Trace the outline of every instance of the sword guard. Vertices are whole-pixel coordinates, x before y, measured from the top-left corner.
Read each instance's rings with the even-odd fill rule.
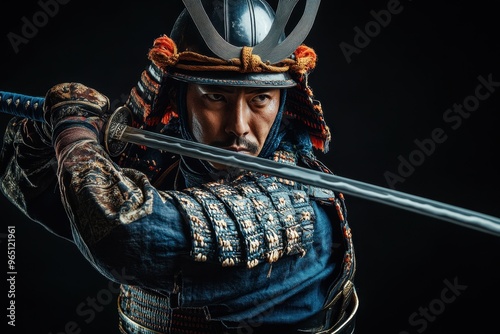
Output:
[[[116,157],[123,153],[126,148],[128,144],[127,142],[120,140],[123,133],[127,126],[130,126],[132,123],[132,113],[130,109],[125,106],[121,106],[112,113],[108,119],[104,132],[104,145],[106,150],[111,157]]]

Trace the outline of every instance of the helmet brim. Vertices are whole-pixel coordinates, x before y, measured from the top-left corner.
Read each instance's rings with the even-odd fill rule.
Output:
[[[168,76],[174,79],[185,82],[206,85],[232,86],[241,87],[283,88],[288,88],[296,86],[297,84],[290,76],[288,72],[278,73],[246,73],[224,72],[209,72],[205,71],[201,72],[191,71],[185,71],[185,72],[173,69],[173,71],[168,71]]]

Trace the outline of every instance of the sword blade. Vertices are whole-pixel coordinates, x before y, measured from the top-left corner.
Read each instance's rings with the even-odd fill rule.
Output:
[[[335,191],[402,209],[494,235],[500,236],[500,218],[429,199],[339,176],[308,169],[299,166],[287,165],[267,159],[252,156],[177,138],[120,124],[114,132],[109,134],[113,139],[145,146],[177,154],[218,163],[238,168],[291,180],[304,184]]]
[[[335,191],[398,208],[452,223],[468,228],[495,235],[500,237],[500,218],[429,199],[386,188],[331,174],[324,173],[296,166],[285,165],[266,159],[233,152],[210,146],[180,139],[127,126],[127,118],[126,113],[117,113],[118,122],[109,122],[106,136],[116,141],[113,151],[119,151],[123,149],[127,142],[167,151],[177,154],[214,162],[295,181],[304,184]],[[32,119],[38,121],[44,121],[42,107],[45,98],[0,91],[0,112]]]

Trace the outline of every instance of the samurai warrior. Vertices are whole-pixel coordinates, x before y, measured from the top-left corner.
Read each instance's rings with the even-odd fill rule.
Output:
[[[134,144],[116,152],[105,139],[112,111],[107,95],[78,82],[64,82],[51,87],[46,94],[43,106],[44,123],[14,116],[8,125],[1,154],[0,176],[2,193],[29,218],[43,225],[51,232],[74,243],[89,262],[105,277],[121,284],[118,300],[118,327],[121,333],[307,333],[354,333],[358,299],[354,285],[355,257],[345,202],[341,193],[266,174]],[[269,159],[287,166],[298,166],[325,173],[333,173],[316,156],[327,153],[331,135],[320,103],[315,98],[307,79],[317,64],[316,51],[303,43],[315,18],[319,1],[306,1],[302,18],[290,34],[285,35],[285,27],[296,1],[280,1],[276,9],[263,0],[202,0],[184,2],[186,7],[177,18],[170,33],[156,38],[148,53],[148,64],[121,109],[130,113],[132,127],[221,148],[247,156]],[[127,282],[115,273],[127,272]]]

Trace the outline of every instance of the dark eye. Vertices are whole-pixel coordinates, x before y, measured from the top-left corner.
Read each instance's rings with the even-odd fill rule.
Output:
[[[271,99],[271,97],[269,95],[265,94],[260,94],[253,97],[252,100],[256,103],[262,104],[267,102],[267,101]]]
[[[209,99],[213,101],[224,101],[224,96],[221,94],[214,93],[212,94],[205,94],[205,96]]]

